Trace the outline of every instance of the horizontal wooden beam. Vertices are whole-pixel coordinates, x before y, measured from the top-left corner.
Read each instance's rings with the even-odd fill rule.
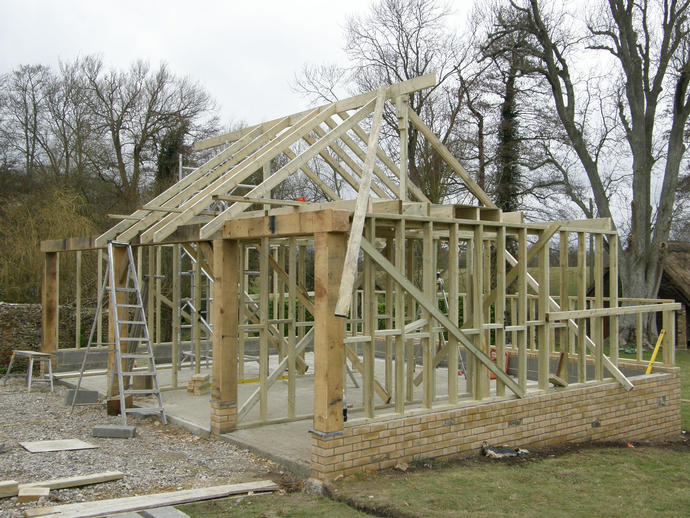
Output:
[[[348,232],[350,228],[350,211],[327,209],[322,211],[290,214],[233,220],[226,222],[222,234],[224,239],[254,239],[262,237],[284,237],[315,234],[317,232]]]
[[[682,306],[680,303],[662,303],[658,304],[650,304],[612,308],[604,308],[566,311],[550,312],[546,313],[546,320],[550,322],[575,319],[614,316],[655,312],[668,311],[679,311]]]
[[[253,198],[246,196],[224,195],[216,195],[212,198],[219,201],[242,202],[248,202],[260,204],[284,206],[296,206],[294,207],[304,206],[306,202],[291,200],[285,200],[266,198]]]
[[[41,241],[40,248],[40,252],[53,252],[72,251],[97,249],[96,242],[97,236],[86,236],[82,237],[76,237],[54,240],[47,240]]]

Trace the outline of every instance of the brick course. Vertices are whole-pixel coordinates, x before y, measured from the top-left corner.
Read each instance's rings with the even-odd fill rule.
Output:
[[[678,369],[670,368],[668,372],[633,378],[634,390],[627,392],[615,381],[545,393],[529,394],[524,398],[489,403],[471,402],[464,406],[407,417],[382,417],[375,422],[362,423],[352,422],[347,424],[342,435],[331,437],[312,436],[312,471],[315,478],[326,480],[342,475],[389,468],[397,463],[426,458],[449,458],[467,456],[478,452],[484,440],[495,445],[509,444],[521,447],[540,447],[566,442],[625,440],[631,441],[667,439],[678,435],[681,427],[680,404],[680,379]]]

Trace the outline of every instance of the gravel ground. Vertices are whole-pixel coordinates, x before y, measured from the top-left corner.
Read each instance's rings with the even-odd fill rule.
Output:
[[[269,478],[277,481],[283,474],[270,462],[259,458],[226,442],[197,437],[174,425],[162,426],[155,417],[128,417],[128,423],[136,426],[136,437],[132,439],[109,439],[91,437],[92,426],[106,424],[121,424],[120,416],[107,416],[104,407],[76,407],[72,416],[64,402],[66,388],[56,385],[54,394],[44,385],[34,385],[30,394],[26,392],[24,378],[11,378],[6,387],[0,386],[0,480],[16,480],[19,484],[58,478],[115,470],[125,473],[122,480],[77,488],[53,490],[46,502],[18,504],[16,497],[0,499],[0,516],[23,516],[23,510],[38,505],[53,505],[202,487]],[[17,442],[59,439],[81,439],[99,447],[95,449],[39,453],[28,453]]]

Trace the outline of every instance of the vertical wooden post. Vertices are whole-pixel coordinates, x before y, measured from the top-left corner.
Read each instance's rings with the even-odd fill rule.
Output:
[[[385,389],[388,393],[392,393],[393,380],[393,338],[390,336],[385,336]],[[385,316],[386,329],[393,329],[393,307],[394,285],[393,279],[390,275],[386,275],[385,280],[385,289],[384,298],[386,318]],[[386,241],[386,257],[392,264],[394,260],[394,245],[393,238],[389,237]]]
[[[682,305],[681,310],[677,314],[677,331],[676,348],[683,349],[687,349],[687,310],[685,305]]]
[[[514,297],[510,297],[510,322],[512,325],[516,325],[518,317],[517,314],[517,299]],[[513,349],[517,349],[518,337],[518,331],[512,331],[510,338],[510,345]]]
[[[459,312],[458,303],[459,260],[458,241],[458,224],[454,223],[449,226],[449,239],[448,243],[449,247],[448,260],[448,288],[447,292],[448,300],[448,318],[456,325],[458,325]],[[456,337],[452,333],[448,333],[448,398],[449,404],[455,404],[457,401],[458,387],[458,342]]]
[[[306,260],[307,246],[303,245],[299,245],[298,265],[297,267],[298,283],[307,290],[306,283]],[[303,304],[299,304],[298,309],[298,318],[300,323],[304,322],[306,318],[306,310]],[[298,340],[300,340],[304,337],[305,331],[305,327],[301,325],[298,328]]]
[[[586,236],[584,232],[578,232],[577,274],[577,286],[578,294],[577,309],[582,310],[586,309],[587,269]],[[583,384],[586,380],[586,369],[587,365],[586,360],[587,353],[586,336],[586,319],[580,319],[577,321],[578,329],[578,337],[577,341],[578,347],[578,382]]]
[[[278,297],[278,312],[274,311],[274,318],[281,320],[278,326],[280,336],[283,337],[286,335],[286,324],[282,322],[285,318],[285,290],[287,287],[279,275],[274,274],[274,278],[277,279]],[[278,250],[278,263],[283,270],[286,271],[286,247],[283,245],[279,245]],[[282,359],[283,354],[278,357]]]
[[[535,320],[537,319],[538,312],[537,311],[537,299],[533,297],[528,297],[528,319]],[[536,351],[537,347],[537,343],[536,339],[537,329],[534,325],[530,328],[529,339],[530,350]]]
[[[561,231],[559,235],[559,276],[560,292],[559,303],[561,311],[569,311],[569,295],[568,290],[569,286],[568,277],[569,262],[568,257],[568,237],[569,233],[566,231]],[[569,339],[570,333],[567,325],[559,330],[559,351],[564,354],[565,370],[566,374],[571,345]],[[555,373],[560,377],[561,372]],[[567,381],[567,373],[565,376]]]
[[[463,324],[474,325],[474,240],[469,240],[465,242],[465,268],[464,277],[465,281],[466,295],[463,301]],[[466,392],[474,394],[474,381],[475,365],[474,357],[467,355],[465,365],[466,371]]]
[[[155,246],[148,246],[148,265],[147,288],[147,323],[150,339],[153,344],[155,341],[155,286],[154,282],[155,274]]]
[[[636,314],[636,331],[635,335],[636,345],[636,359],[638,362],[642,362],[644,358],[643,351],[643,346],[644,322],[643,317],[645,316],[641,313]]]
[[[56,299],[55,318],[55,323],[56,327],[55,334],[55,344],[56,352],[59,347],[60,339],[60,273],[61,252],[56,252],[55,268],[56,272],[55,277],[55,295]]]
[[[269,365],[268,336],[269,300],[270,284],[269,265],[270,241],[267,236],[261,239],[261,247],[259,255],[260,294],[259,301],[259,313],[261,328],[260,332],[259,351],[259,372],[260,394],[260,420],[264,422],[267,418],[268,406],[268,393],[267,380]]]
[[[617,308],[619,304],[618,281],[618,234],[613,234],[609,236],[609,294],[610,308]],[[609,318],[609,356],[614,365],[618,366],[619,352],[619,317],[614,315]]]
[[[403,288],[396,283],[395,288],[395,325],[400,334],[396,337],[395,348],[395,388],[394,395],[396,412],[400,414],[404,414],[405,394],[405,388],[404,384],[405,372],[405,335],[404,331],[405,323],[405,294]],[[395,232],[395,265],[399,272],[403,275],[405,274],[405,251],[406,247],[405,232],[405,220],[402,219],[396,223]]]
[[[427,320],[424,330],[428,337],[422,340],[423,346],[423,404],[425,408],[432,408],[433,402],[435,395],[435,369],[433,363],[435,348],[434,332],[435,322],[428,311],[423,310],[421,316]],[[436,300],[437,298],[435,271],[433,259],[434,251],[433,224],[430,220],[423,223],[423,269],[422,284],[425,297],[429,300]]]
[[[75,348],[81,348],[81,313],[82,297],[81,288],[82,266],[82,251],[76,251],[76,257],[75,302]]]
[[[287,317],[289,320],[287,331],[288,331],[288,350],[287,354],[288,360],[288,418],[295,417],[296,370],[296,324],[297,274],[297,260],[296,258],[297,246],[295,237],[290,237],[288,241],[288,272],[289,276],[288,291],[288,313]]]
[[[212,338],[213,352],[211,406],[211,432],[216,435],[229,432],[236,428],[237,418],[237,348],[238,326],[238,302],[240,298],[238,287],[240,273],[238,269],[239,259],[239,247],[236,240],[215,240],[213,246],[214,259],[213,312],[214,333]]]
[[[675,311],[664,311],[662,315],[662,325],[666,332],[662,343],[663,353],[663,363],[667,366],[673,366],[675,363]]]
[[[180,333],[180,245],[173,245],[172,252],[172,327],[171,335],[172,361],[171,383],[173,387],[178,387],[178,368]]]
[[[202,281],[201,258],[201,248],[200,243],[196,243],[195,252],[195,259],[192,276],[193,282],[193,294],[192,292],[194,311],[190,312],[192,319],[192,337],[194,348],[194,373],[199,375],[201,366],[201,331],[200,327],[201,307],[201,291]],[[158,277],[159,267],[160,247],[157,247],[157,275]],[[156,295],[158,295],[158,286],[159,280],[157,277],[156,282]],[[156,317],[157,329],[158,329],[159,316],[158,311]]]
[[[603,234],[597,233],[595,237],[594,270],[594,280],[595,300],[594,306],[596,309],[603,308],[603,256],[604,252],[603,241]],[[598,381],[603,379],[603,363],[604,339],[603,318],[596,318],[592,320],[594,335],[594,341],[596,345],[595,366],[595,377]]]
[[[346,234],[321,232],[314,235],[315,256],[314,267],[315,308],[314,355],[315,366],[314,375],[314,409],[313,428],[319,435],[343,432],[343,407],[344,319],[334,316],[345,254]]]
[[[375,334],[378,322],[377,317],[378,309],[377,296],[375,290],[375,265],[369,257],[365,254],[363,277],[364,302],[362,314],[363,320],[364,334],[370,337],[369,341],[363,343],[363,365],[364,369],[363,380],[363,404],[365,417],[374,418],[374,389],[375,367]],[[365,224],[364,232],[367,239],[373,243],[375,239],[375,218],[368,218]]]
[[[414,381],[416,364],[415,355],[415,344],[412,342],[406,345],[406,402],[411,403],[414,398]],[[407,277],[414,285],[415,281],[415,239],[407,239],[406,258],[405,264],[407,271]],[[414,298],[408,294],[407,297],[407,308],[408,314],[411,320],[415,320],[417,313],[417,306]]]
[[[239,317],[238,325],[243,325],[248,321],[244,310],[245,306],[245,292],[248,293],[249,287],[248,277],[247,273],[249,261],[248,262],[249,250],[247,245],[243,244],[239,244],[239,271],[241,272],[239,278]],[[246,331],[238,327],[238,380],[244,380],[244,357],[245,353]]]
[[[101,290],[103,283],[103,249],[97,249],[97,290]],[[98,345],[103,343],[102,320],[102,311],[96,315],[97,323],[96,321],[97,326],[96,333],[97,341]],[[96,294],[99,298],[104,295],[100,291]]]
[[[550,282],[550,262],[549,260],[550,248],[547,242],[539,253],[539,263],[538,267],[539,277],[539,290],[538,319],[540,323],[538,327],[538,385],[540,389],[545,390],[548,388],[549,379],[550,339],[550,329],[546,318],[546,314],[549,310]]]
[[[473,312],[473,327],[479,331],[475,336],[475,345],[483,352],[488,355],[488,345],[484,340],[483,325],[485,320],[483,299],[484,289],[484,268],[483,251],[484,247],[483,232],[483,224],[475,225],[473,245],[473,258],[472,262],[473,270],[473,276],[472,290],[473,302],[472,306]],[[480,400],[488,396],[489,378],[487,369],[480,363],[478,359],[472,358],[473,368],[473,378],[474,387],[473,394],[475,399]]]
[[[156,307],[155,314],[156,332],[155,336],[156,338],[152,345],[160,343],[162,339],[161,331],[162,323],[162,251],[163,247],[159,244],[156,248],[156,257],[155,300]]]
[[[58,314],[57,309],[58,303],[57,282],[58,273],[57,256],[57,252],[48,252],[43,254],[42,304],[42,339],[41,352],[48,353],[56,353],[58,341]]]
[[[494,307],[495,309],[495,320],[496,324],[505,325],[506,279],[506,265],[505,260],[506,238],[506,228],[503,226],[497,228],[496,249],[496,291],[497,295]],[[496,363],[501,372],[505,372],[505,329],[502,327],[495,330],[496,354]],[[505,385],[498,377],[496,380],[496,396],[505,396]]]
[[[399,183],[400,186],[399,195],[400,200],[405,201],[408,199],[407,194],[408,157],[408,119],[409,99],[407,95],[396,97],[396,110],[398,121],[398,127],[400,139],[400,164],[399,168],[400,172]]]
[[[526,326],[527,317],[528,305],[527,266],[527,230],[524,226],[519,229],[518,248],[518,271],[516,291],[518,295],[518,311],[517,325]],[[523,391],[526,391],[527,377],[527,342],[528,332],[526,327],[518,333],[518,382]]]
[[[108,387],[106,396],[114,396],[119,394],[119,387],[117,376],[114,377],[116,357],[114,350],[115,346],[115,312],[119,310],[112,306],[112,298],[108,296],[109,314],[108,339],[110,351],[108,355],[107,371]],[[113,264],[109,265],[113,269],[115,281],[113,288],[115,289],[125,287],[127,279],[128,269],[128,253],[126,247],[113,247]],[[115,298],[117,304],[124,304],[127,299],[127,294],[124,292],[118,292]],[[127,308],[120,308],[118,315],[118,321],[126,320]],[[121,325],[119,331],[120,338],[127,337],[128,325]],[[112,283],[109,278],[108,284]]]

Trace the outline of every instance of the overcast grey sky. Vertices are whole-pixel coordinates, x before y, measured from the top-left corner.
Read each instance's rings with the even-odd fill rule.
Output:
[[[70,61],[79,55],[100,54],[108,66],[127,67],[134,59],[143,58],[155,65],[164,60],[177,75],[187,75],[201,83],[219,103],[222,120],[254,123],[305,109],[307,101],[291,91],[289,85],[297,71],[306,63],[343,62],[343,29],[347,16],[367,12],[372,0],[325,1],[321,0],[272,0],[236,1],[204,0],[190,1],[168,0],[119,0],[107,2],[96,0],[0,0],[0,73],[8,72],[20,64],[41,64],[56,66],[59,60]]]

